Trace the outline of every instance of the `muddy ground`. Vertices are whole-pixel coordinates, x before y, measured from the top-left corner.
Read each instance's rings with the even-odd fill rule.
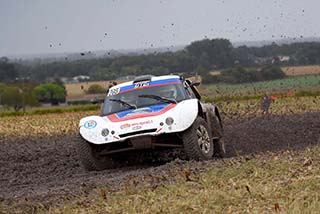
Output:
[[[79,195],[88,194],[96,187],[103,184],[111,189],[116,189],[130,178],[134,177],[141,178],[150,175],[168,175],[178,173],[172,169],[172,165],[184,165],[184,161],[174,161],[173,163],[161,164],[138,164],[133,166],[116,169],[97,172],[86,172],[81,166],[76,153],[76,132],[70,136],[70,134],[51,137],[42,136],[32,139],[7,139],[0,141],[0,202],[17,204],[28,203],[56,204],[67,200],[71,200]],[[231,157],[242,155],[264,153],[268,151],[276,152],[288,149],[303,149],[311,145],[320,144],[320,112],[283,116],[267,116],[256,118],[229,121],[225,126],[225,140],[227,147],[227,157]],[[214,165],[216,161],[211,161],[204,163],[193,163],[195,168],[203,168]]]

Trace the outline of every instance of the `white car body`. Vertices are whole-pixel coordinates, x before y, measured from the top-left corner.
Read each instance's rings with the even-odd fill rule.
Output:
[[[105,116],[91,116],[82,118],[79,125],[80,129],[80,135],[89,143],[101,145],[124,141],[130,138],[136,138],[142,136],[154,136],[185,131],[187,129],[191,126],[197,117],[198,113],[198,99],[194,98],[183,100],[177,103],[166,103],[150,106],[145,106],[141,108],[133,109],[126,111],[118,112]],[[133,81],[128,82],[117,85],[109,89],[107,96],[110,96],[132,90],[142,90],[145,88],[168,84],[183,84],[179,76],[170,75],[168,76],[152,77],[150,81],[144,81],[136,83]],[[169,120],[174,119],[172,124],[166,122],[167,118]]]

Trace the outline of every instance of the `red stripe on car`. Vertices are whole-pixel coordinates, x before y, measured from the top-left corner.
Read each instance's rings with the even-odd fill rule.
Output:
[[[167,106],[161,110],[157,112],[149,113],[140,114],[138,113],[135,115],[129,116],[122,118],[118,118],[116,114],[108,115],[107,117],[110,121],[115,122],[121,122],[134,119],[149,117],[156,116],[160,115],[168,111],[176,106],[174,103]]]

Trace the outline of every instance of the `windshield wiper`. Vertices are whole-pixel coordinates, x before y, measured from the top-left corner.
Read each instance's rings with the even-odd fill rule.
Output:
[[[118,99],[109,99],[109,101],[117,102],[122,104],[130,108],[131,109],[137,109],[137,107],[136,106],[122,100]]]
[[[171,98],[162,97],[157,95],[149,95],[145,94],[147,95],[140,95],[139,97],[145,98],[149,98],[157,100],[166,102],[167,103],[177,103],[177,101],[175,99]]]

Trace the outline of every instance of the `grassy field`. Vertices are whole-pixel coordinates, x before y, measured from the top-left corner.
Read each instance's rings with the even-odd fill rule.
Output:
[[[320,96],[315,97],[290,97],[277,99],[271,104],[270,111],[273,114],[283,115],[284,114],[289,114],[302,113],[306,111],[320,111]],[[248,117],[253,117],[260,116],[262,113],[260,107],[260,100],[239,100],[241,101],[236,101],[218,102],[216,103],[225,119],[232,119]]]
[[[259,94],[262,94],[266,92],[271,93],[277,93],[282,92],[280,93],[292,92],[302,90],[315,90],[320,91],[320,75],[306,75],[304,76],[298,76],[290,77],[283,79],[268,81],[259,82],[243,84],[220,84],[222,83],[216,84],[206,85],[201,88],[208,97],[215,96],[242,96],[246,95],[251,96]]]
[[[92,104],[88,105],[83,105],[71,106],[51,107],[39,107],[27,109],[25,112],[21,111],[18,112],[5,110],[4,111],[0,111],[0,117],[16,116],[35,115],[54,114],[58,113],[77,112],[94,111],[96,110],[97,112],[100,108],[100,105],[98,104]]]

